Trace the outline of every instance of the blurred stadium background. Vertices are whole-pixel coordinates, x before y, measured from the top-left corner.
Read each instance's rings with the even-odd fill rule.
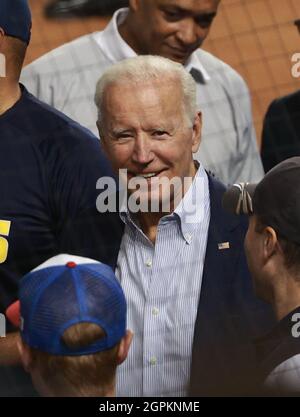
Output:
[[[300,37],[293,23],[295,19],[300,18],[300,0],[222,0],[219,14],[215,20],[209,36],[205,43],[204,48],[229,64],[239,72],[248,83],[252,98],[254,119],[259,145],[263,119],[269,103],[275,98],[292,92],[300,88],[300,78],[293,78],[291,71],[293,65],[291,60],[294,53],[300,52]],[[44,6],[51,0],[29,0],[33,15],[33,22],[32,41],[29,47],[25,64],[30,62],[50,50],[60,45],[86,33],[103,29],[110,18],[92,18],[65,20],[46,20],[43,14]]]

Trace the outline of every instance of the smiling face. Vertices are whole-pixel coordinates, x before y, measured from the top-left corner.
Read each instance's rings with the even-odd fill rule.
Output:
[[[183,177],[193,177],[196,171],[192,155],[199,148],[201,125],[201,115],[196,113],[193,124],[186,113],[180,84],[176,78],[164,77],[166,78],[145,83],[135,84],[129,81],[115,83],[108,86],[104,93],[102,108],[102,117],[101,124],[98,124],[103,147],[115,170],[128,169],[127,181],[138,178],[146,178],[148,185],[147,190],[140,191],[140,199],[150,201],[157,200],[161,203],[164,196],[170,193],[171,204],[175,201],[176,193],[183,190],[171,189],[167,185],[160,187],[156,186],[155,182],[163,177],[169,180],[176,177],[183,181]]]
[[[181,63],[185,63],[193,51],[199,48],[207,36],[213,20],[217,12],[219,0],[133,0],[130,2],[133,15],[133,23],[135,26],[135,35],[133,38],[133,47],[138,54],[146,54],[159,55]]]

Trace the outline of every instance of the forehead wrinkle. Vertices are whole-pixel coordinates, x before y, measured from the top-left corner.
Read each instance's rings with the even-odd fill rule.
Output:
[[[157,124],[159,117],[163,119],[161,123],[164,123],[164,119],[171,120],[178,111],[182,112],[183,95],[180,88],[173,88],[172,84],[167,84],[161,80],[153,81],[152,80],[147,83],[133,83],[118,82],[113,85],[107,87],[104,98],[103,107],[105,118],[109,119],[110,123],[120,124],[128,126],[128,123],[132,124],[133,121],[138,124],[140,120],[147,124],[154,121]],[[136,94],[131,92],[136,90]]]

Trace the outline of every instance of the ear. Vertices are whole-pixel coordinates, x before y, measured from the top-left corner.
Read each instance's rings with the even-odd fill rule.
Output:
[[[103,134],[103,130],[100,122],[99,119],[98,119],[96,123],[97,128],[99,133],[99,137],[102,139]]]
[[[129,350],[133,337],[133,333],[129,330],[127,330],[125,335],[122,339],[120,343],[117,359],[118,365],[119,365],[125,361],[127,357]]]
[[[263,234],[263,251],[264,257],[266,261],[270,259],[276,252],[278,249],[278,240],[277,235],[275,231],[272,227],[269,226],[264,229]]]
[[[5,34],[4,30],[0,27],[0,50],[1,52],[1,48],[4,38]]]
[[[32,361],[30,349],[22,340],[21,338],[18,338],[17,345],[19,352],[20,353],[21,361],[26,372],[30,372],[31,368]]]
[[[200,144],[201,140],[202,122],[202,114],[201,112],[197,112],[197,113],[194,120],[193,127],[192,149],[192,152],[195,153],[198,151]]]
[[[138,10],[139,6],[139,0],[129,0],[129,7],[131,11],[136,12]]]
[[[98,121],[96,123],[99,134],[100,140],[100,145],[104,153],[107,155],[107,144],[104,132],[103,126],[100,120],[98,118]]]

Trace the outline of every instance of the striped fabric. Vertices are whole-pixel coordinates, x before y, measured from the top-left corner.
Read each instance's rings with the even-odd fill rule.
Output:
[[[210,216],[210,202],[207,176],[204,169],[200,166],[191,186],[181,202],[172,215],[165,216],[159,222],[155,246],[152,244],[127,212],[120,213],[126,225],[118,258],[116,274],[120,281],[128,301],[128,328],[134,331],[134,338],[127,360],[118,368],[117,381],[117,396],[186,396],[189,382],[193,337],[202,278]],[[193,216],[189,215],[192,204],[197,196],[197,207]]]

